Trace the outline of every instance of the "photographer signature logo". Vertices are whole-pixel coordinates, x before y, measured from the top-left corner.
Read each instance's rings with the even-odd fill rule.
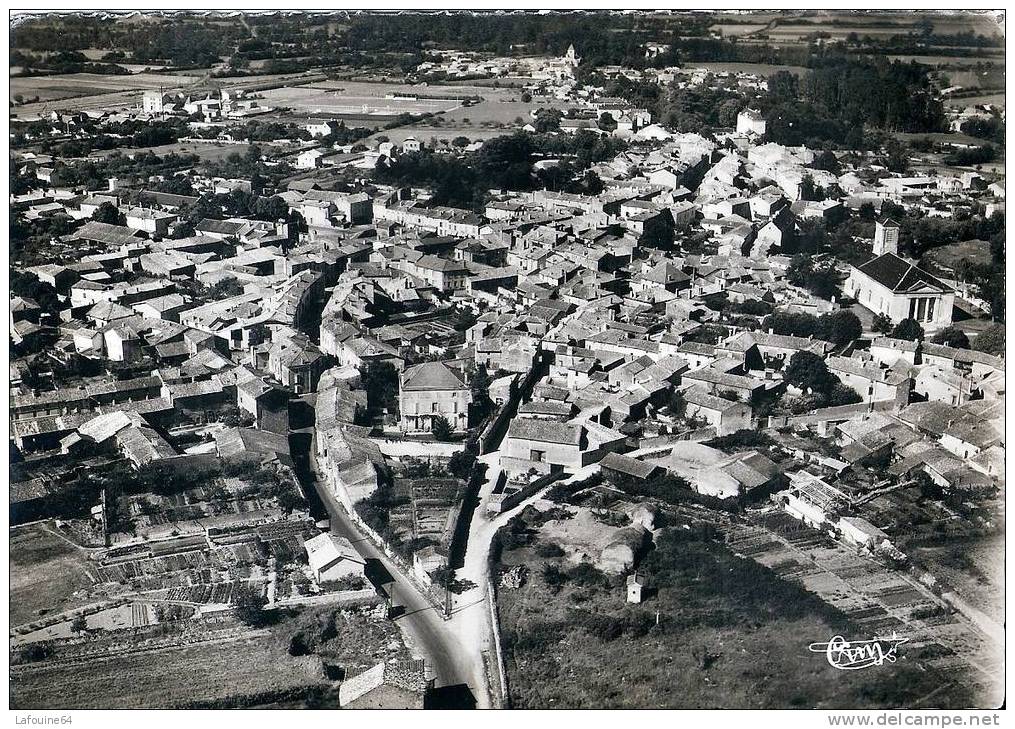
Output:
[[[876,638],[872,640],[848,641],[841,636],[834,636],[827,642],[811,643],[808,647],[811,652],[824,653],[829,664],[838,670],[857,670],[896,662],[898,646],[908,642],[909,638],[900,638],[894,632],[890,638]]]

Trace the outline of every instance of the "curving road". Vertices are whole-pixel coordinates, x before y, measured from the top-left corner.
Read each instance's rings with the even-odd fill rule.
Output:
[[[460,639],[429,601],[422,596],[412,583],[384,553],[361,533],[320,473],[316,459],[316,448],[312,439],[305,462],[307,467],[300,470],[306,486],[313,486],[330,517],[331,531],[349,539],[367,563],[372,580],[389,598],[398,615],[395,619],[411,647],[425,659],[438,689],[444,689],[449,701],[455,705],[488,708],[491,703],[482,666],[477,666],[472,651],[467,650]]]

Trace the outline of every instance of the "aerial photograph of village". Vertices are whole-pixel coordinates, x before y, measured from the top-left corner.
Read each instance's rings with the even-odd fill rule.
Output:
[[[24,711],[106,709],[518,709],[993,710],[1005,702],[1005,20],[1003,11],[152,11],[11,13],[9,32],[9,709]]]

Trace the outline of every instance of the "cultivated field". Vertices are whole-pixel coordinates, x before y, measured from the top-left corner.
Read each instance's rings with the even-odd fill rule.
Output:
[[[930,55],[908,54],[891,54],[884,56],[890,59],[905,62],[913,61],[930,66],[946,66],[971,67],[979,63],[995,63],[1004,68],[1004,53],[1000,50],[996,51],[989,51],[985,56],[969,56],[940,54]]]
[[[250,145],[244,144],[228,144],[209,142],[179,142],[171,144],[141,149],[137,148],[121,148],[113,150],[100,150],[92,152],[89,156],[93,158],[104,158],[116,154],[128,155],[140,152],[148,152],[160,156],[164,156],[172,153],[181,154],[195,154],[204,161],[218,162],[235,153],[243,155],[248,151]]]
[[[534,107],[561,108],[560,102],[537,98],[527,103],[520,100],[521,90],[467,85],[426,86],[379,82],[346,81],[338,80],[270,90],[262,92],[267,105],[292,109],[289,116],[304,115],[340,116],[349,126],[379,127],[401,113],[439,113],[438,125],[429,120],[420,124],[391,130],[378,130],[378,134],[400,143],[410,136],[425,140],[465,136],[472,140],[482,140],[513,132],[530,121],[529,113]],[[475,95],[484,99],[477,104],[466,106],[454,99],[389,99],[384,96],[392,93],[421,95],[430,97]]]
[[[936,263],[953,271],[960,261],[967,260],[974,264],[989,265],[991,259],[988,241],[970,240],[956,243],[951,243],[928,251],[925,257]]]
[[[298,690],[327,684],[317,658],[293,658],[258,631],[237,638],[92,658],[85,663],[57,661],[16,667],[11,674],[11,705],[21,709],[178,708],[237,697],[279,695],[289,690]]]
[[[10,619],[12,626],[28,622],[39,617],[41,611],[54,612],[70,609],[91,602],[84,592],[92,585],[84,552],[78,550],[51,532],[41,523],[10,530]]]
[[[379,130],[371,139],[383,136],[387,137],[389,141],[399,145],[406,139],[410,137],[432,144],[434,140],[452,140],[461,135],[472,141],[482,141],[511,133],[516,130],[513,126],[505,128],[483,128],[472,125],[456,124],[439,127],[425,125],[400,127],[389,130]]]
[[[877,12],[867,13],[843,11],[817,11],[803,14],[795,13],[753,13],[749,15],[718,15],[718,22],[712,28],[721,30],[724,36],[742,36],[757,33],[767,28],[766,34],[772,42],[792,42],[802,36],[819,31],[829,34],[833,39],[841,39],[853,32],[860,36],[884,37],[916,31],[916,23],[925,18],[930,19],[937,34],[955,34],[969,31],[989,36],[1000,36],[999,27],[989,13],[931,13],[897,12],[893,13]]]
[[[517,118],[521,117],[524,123],[531,121],[529,114],[533,108],[565,108],[563,104],[554,100],[534,98],[532,102],[527,103],[520,101],[520,91],[515,92],[486,100],[473,106],[458,108],[443,115],[445,122],[449,123],[476,126],[480,125],[484,122],[514,125]]]
[[[979,105],[990,104],[1004,108],[1005,106],[1005,93],[998,93],[996,94],[988,94],[958,98],[954,97],[945,100],[945,105],[951,107],[958,107],[963,108],[974,105]]]
[[[39,97],[41,101],[45,101],[139,90],[164,88],[168,89],[180,86],[186,81],[177,76],[166,74],[142,73],[124,76],[80,73],[48,76],[18,77],[10,78],[11,96],[19,94],[28,98]]]

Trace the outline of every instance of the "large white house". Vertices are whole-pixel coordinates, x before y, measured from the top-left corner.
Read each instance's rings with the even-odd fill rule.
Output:
[[[765,135],[767,124],[760,112],[752,109],[745,109],[738,114],[736,128],[737,134],[751,134],[761,136]]]

